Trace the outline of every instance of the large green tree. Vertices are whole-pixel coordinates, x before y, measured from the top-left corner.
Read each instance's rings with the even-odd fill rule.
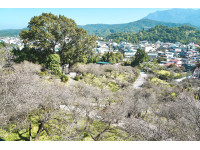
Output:
[[[135,56],[135,58],[132,63],[132,66],[136,66],[139,65],[139,64],[144,62],[149,61],[149,57],[147,53],[146,54],[145,50],[143,50],[140,48],[139,48],[136,53]]]
[[[70,67],[74,64],[78,62],[81,62],[86,63],[88,58],[92,55],[93,55],[93,49],[96,45],[96,40],[97,40],[96,36],[90,35],[92,36],[87,36],[87,32],[84,29],[80,28],[76,28],[75,32],[77,33],[72,36],[74,37],[70,37],[70,41],[69,42],[63,41],[63,45],[59,52],[61,59],[62,63],[67,64],[69,64]]]
[[[20,33],[20,37],[22,38],[26,48],[28,48],[27,47],[36,49],[40,51],[40,52],[45,51],[46,53],[46,58],[49,54],[50,53],[54,54],[56,53],[60,54],[61,62],[62,64],[67,63],[71,66],[72,65],[77,62],[83,62],[84,58],[87,58],[87,55],[89,55],[91,50],[93,49],[95,45],[96,37],[92,36],[88,36],[86,31],[82,28],[78,28],[77,25],[74,20],[73,20],[61,15],[57,16],[51,13],[42,13],[42,15],[38,16],[34,16],[30,21],[28,25],[28,30],[24,30]],[[58,48],[58,52],[57,53],[56,48]]]

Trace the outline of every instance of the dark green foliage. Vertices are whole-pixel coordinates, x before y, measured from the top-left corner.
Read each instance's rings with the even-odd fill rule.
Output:
[[[131,61],[127,60],[128,61],[125,61],[121,64],[124,66],[131,66]]]
[[[86,76],[87,75],[84,71],[82,74],[82,76]]]
[[[108,53],[104,53],[102,57],[102,61],[107,62],[111,62],[109,63],[113,64],[117,63],[123,60],[123,56],[120,52],[116,53],[110,52],[106,52]]]
[[[92,54],[88,56],[87,61],[87,63],[97,63],[100,59],[100,55],[98,54],[94,54],[94,52],[92,52]]]
[[[28,26],[28,30],[23,30],[20,34],[21,39],[22,37],[23,42],[25,45],[25,47],[29,47],[37,49],[40,53],[47,52],[45,58],[49,55],[49,52],[54,54],[56,53],[60,55],[61,63],[62,64],[69,64],[70,68],[74,63],[81,62],[86,63],[88,58],[96,44],[96,37],[94,36],[88,36],[86,31],[82,28],[78,28],[77,25],[74,20],[73,20],[61,15],[57,16],[52,14],[53,13],[42,13],[42,15],[38,16],[34,16],[30,21]],[[59,48],[57,50],[56,48],[59,44]]]
[[[163,57],[161,57],[157,59],[157,62],[160,63],[162,61],[167,61],[167,59]]]
[[[197,47],[197,49],[199,52],[200,54],[200,47]],[[200,43],[199,42],[199,44],[200,44]]]
[[[108,36],[107,35],[107,39],[112,39],[117,42],[126,41],[133,43],[137,43],[140,41],[147,40],[153,42],[159,41],[164,42],[172,42],[170,43],[180,42],[184,44],[187,44],[191,42],[197,43],[199,42],[200,34],[200,30],[197,30],[196,28],[184,25],[185,26],[177,27],[169,27],[161,25],[159,25],[154,28],[152,28],[146,31],[145,30],[135,33],[115,33]]]
[[[4,42],[0,42],[0,48],[6,47],[8,45]]]
[[[80,79],[80,77],[79,76],[75,76],[74,80],[79,81]]]
[[[46,64],[46,68],[50,69],[52,72],[52,74],[59,75],[61,74],[60,60],[60,56],[57,54],[51,54],[47,57]]]
[[[47,50],[41,51],[38,49],[26,47],[21,50],[17,48],[14,48],[12,51],[12,52],[16,57],[14,61],[18,63],[23,62],[25,60],[29,61],[30,62],[41,64],[44,64],[48,55],[52,53],[51,52]]]
[[[69,78],[68,76],[62,74],[61,77],[61,81],[64,82],[68,82]]]
[[[132,66],[137,66],[142,63],[145,62],[149,61],[149,57],[147,53],[143,50],[139,48],[136,53],[135,56],[135,58],[132,62]]]

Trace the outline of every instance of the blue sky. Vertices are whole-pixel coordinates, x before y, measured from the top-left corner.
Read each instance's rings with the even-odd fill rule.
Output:
[[[30,21],[31,17],[39,15],[44,12],[51,12],[56,15],[65,15],[66,17],[74,19],[78,25],[93,24],[102,23],[107,24],[111,24],[126,23],[138,20],[153,12],[162,10],[166,10],[168,8],[0,8],[0,29],[19,29],[27,27],[29,21]]]

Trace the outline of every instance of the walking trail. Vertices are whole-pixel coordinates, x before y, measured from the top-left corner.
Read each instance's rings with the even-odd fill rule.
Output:
[[[144,72],[140,72],[140,75],[136,81],[134,82],[133,87],[137,89],[141,88],[142,84],[143,85],[147,78],[147,74]]]

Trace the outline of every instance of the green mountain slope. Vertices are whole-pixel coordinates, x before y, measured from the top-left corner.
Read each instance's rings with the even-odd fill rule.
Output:
[[[95,34],[99,36],[106,36],[110,34],[120,32],[124,32],[128,33],[137,32],[143,29],[144,28],[150,28],[154,27],[158,25],[162,25],[170,27],[174,27],[181,26],[184,24],[175,23],[171,23],[158,21],[147,19],[142,19],[137,21],[124,24],[114,24],[110,25],[106,24],[93,24],[82,26],[78,26],[81,27],[88,31],[89,34]],[[189,25],[191,24],[186,24]]]
[[[86,31],[87,29],[88,34],[94,34],[98,36],[107,36],[113,33],[121,32],[130,33],[136,32],[140,31],[144,29],[148,29],[154,27],[158,25],[162,25],[170,27],[176,27],[184,25],[184,24],[177,23],[173,23],[157,21],[148,19],[147,19],[138,20],[138,21],[122,24],[110,24],[112,25],[106,24],[92,24],[81,26],[79,24],[79,27],[84,28]],[[9,30],[0,30],[0,37],[11,36],[18,36],[22,29],[13,29]],[[189,25],[191,26],[193,25],[187,24],[185,25]]]
[[[198,43],[200,40],[200,30],[196,29],[196,28],[184,25],[185,26],[175,27],[169,27],[161,25],[159,25],[146,31],[140,31],[136,33],[115,33],[110,35],[105,38],[110,39],[112,39],[118,43],[125,40],[126,41],[133,43],[137,43],[140,41],[147,40],[153,42],[159,41],[166,42],[173,42],[171,43],[178,42],[184,43],[186,44],[191,42]]]
[[[13,37],[18,36],[22,29],[10,29],[6,30],[0,30],[0,37]]]

